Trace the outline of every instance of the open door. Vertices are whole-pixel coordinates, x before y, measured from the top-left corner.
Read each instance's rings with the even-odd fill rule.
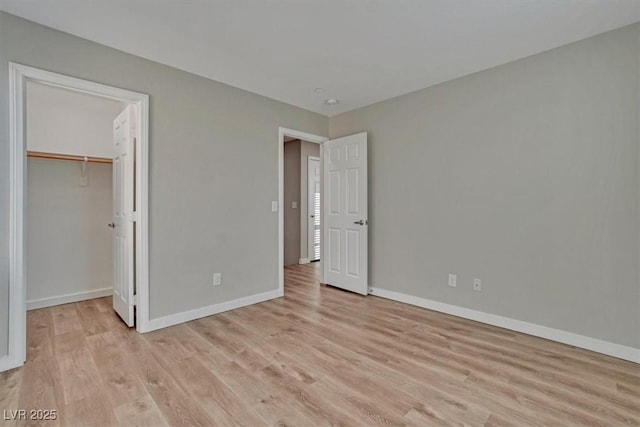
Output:
[[[113,308],[126,324],[130,327],[134,326],[134,293],[135,289],[134,268],[134,223],[135,219],[134,210],[134,172],[135,158],[134,154],[135,146],[135,118],[133,106],[129,106],[114,120],[113,137],[114,143],[113,176],[113,223],[108,225],[114,228],[114,275]]]
[[[322,161],[323,177],[323,241],[324,253],[323,264],[324,282],[333,286],[364,295],[368,294],[368,224],[367,133],[358,134],[328,141],[323,144],[323,157]]]

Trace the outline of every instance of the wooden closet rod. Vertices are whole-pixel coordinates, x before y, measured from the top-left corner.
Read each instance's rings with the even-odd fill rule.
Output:
[[[85,160],[85,156],[67,155],[41,152],[31,151],[27,151],[27,157],[41,158],[62,160],[83,161]],[[87,156],[86,159],[88,162],[103,163],[113,163],[113,160],[109,158],[97,157],[91,157]]]

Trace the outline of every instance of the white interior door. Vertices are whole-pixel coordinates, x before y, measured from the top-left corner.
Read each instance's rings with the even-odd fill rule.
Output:
[[[134,294],[135,290],[134,269],[134,203],[135,127],[134,106],[128,106],[114,121],[113,133],[114,147],[113,172],[113,223],[109,225],[114,228],[114,277],[113,308],[128,326],[134,326]]]
[[[308,175],[307,179],[308,189],[307,193],[308,201],[308,207],[307,234],[308,250],[307,255],[310,261],[316,261],[320,259],[320,241],[321,235],[320,222],[321,218],[320,189],[320,161],[318,158],[308,157]]]
[[[323,180],[323,243],[324,253],[323,264],[324,282],[340,288],[365,295],[368,293],[368,237],[367,140],[367,133],[358,134],[328,141],[323,144],[323,160],[322,164]]]

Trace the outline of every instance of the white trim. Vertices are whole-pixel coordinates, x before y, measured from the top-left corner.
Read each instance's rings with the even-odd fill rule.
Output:
[[[151,319],[148,326],[150,331],[168,327],[201,318],[240,308],[280,297],[282,296],[279,290],[270,291],[216,304],[187,311],[178,313],[155,319]]]
[[[23,362],[20,359],[12,358],[7,355],[0,357],[0,372],[6,371],[22,366]]]
[[[137,184],[140,190],[136,204],[140,219],[137,226],[136,260],[137,264],[137,291],[140,296],[140,304],[137,309],[137,331],[142,332],[148,331],[149,313],[149,296],[148,227],[148,177],[149,127],[149,95],[96,83],[11,62],[9,62],[9,133],[10,137],[9,216],[10,237],[9,268],[9,337],[8,358],[12,361],[18,360],[20,365],[26,360],[26,295],[24,231],[25,149],[24,133],[25,113],[24,103],[26,82],[31,81],[93,95],[135,104],[138,117],[137,138],[139,145]]]
[[[499,327],[535,336],[604,354],[640,364],[640,349],[626,346],[540,325],[453,305],[384,289],[373,287],[368,291],[372,295],[412,305]]]
[[[148,326],[150,315],[150,307],[149,258],[149,139],[150,120],[149,115],[149,95],[139,94],[142,98],[138,103],[136,110],[137,116],[137,152],[141,161],[136,163],[136,179],[139,184],[136,203],[136,255],[137,259],[136,296],[136,330],[141,333],[149,331]]]
[[[109,296],[113,294],[113,287],[108,287],[108,288],[72,293],[63,295],[27,301],[26,304],[26,309],[31,310],[49,307],[59,305],[82,301]]]
[[[306,264],[310,263],[310,259],[308,258],[300,258],[299,260],[299,264]]]
[[[24,155],[25,151],[24,130],[24,100],[25,94],[24,79],[20,70],[10,63],[9,69],[10,137],[10,165],[9,188],[10,195],[9,208],[10,245],[9,250],[9,314],[7,366],[15,367],[16,361],[19,367],[26,359],[26,327],[25,280],[24,273],[25,269],[24,236],[24,194],[23,190],[25,179],[24,175],[26,159]]]
[[[291,137],[306,141],[320,144],[320,149],[322,153],[322,143],[329,140],[328,138],[303,132],[282,127],[278,127],[278,132],[278,289],[280,296],[284,296],[284,211],[283,207],[284,197],[284,141],[285,136]]]

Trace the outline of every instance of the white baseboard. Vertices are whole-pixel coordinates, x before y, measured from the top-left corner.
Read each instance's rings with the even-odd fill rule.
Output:
[[[300,258],[299,260],[299,264],[306,264],[310,263],[310,259],[308,258]]]
[[[146,332],[164,328],[204,317],[247,306],[273,299],[278,298],[283,296],[282,292],[278,289],[266,292],[204,307],[174,314],[163,317],[150,320]]]
[[[369,294],[412,305],[484,323],[566,344],[604,354],[640,364],[640,349],[609,342],[565,331],[536,324],[500,316],[484,312],[427,299],[378,288],[371,287]]]
[[[39,299],[27,301],[27,310],[31,310],[81,301],[109,296],[113,294],[113,287],[74,293],[58,296]]]
[[[12,369],[19,367],[23,365],[23,361],[19,361],[14,358],[9,357],[9,355],[5,355],[5,356],[0,357],[0,372],[6,371]]]

